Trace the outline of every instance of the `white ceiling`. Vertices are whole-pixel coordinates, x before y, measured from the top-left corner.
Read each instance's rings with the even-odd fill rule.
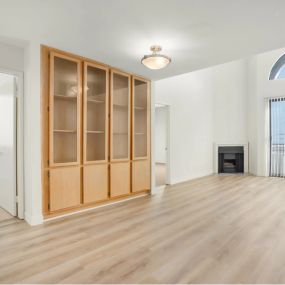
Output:
[[[155,80],[195,70],[285,46],[285,26],[284,22],[285,0],[117,0],[0,0],[0,37],[29,41],[35,41],[92,58],[137,74],[143,75]],[[170,66],[162,70],[152,71],[141,65],[140,60],[143,55],[149,53],[149,47],[153,44],[159,44],[163,46],[163,52],[172,58],[172,62]]]

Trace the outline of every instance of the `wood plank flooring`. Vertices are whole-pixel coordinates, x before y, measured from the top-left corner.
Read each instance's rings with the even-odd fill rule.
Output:
[[[159,195],[145,197],[86,213],[51,222],[32,228],[24,222],[14,219],[0,222],[0,283],[7,283],[285,283],[285,179],[229,175],[231,176],[210,176],[170,187]]]
[[[1,207],[0,210],[0,222],[3,221],[11,219],[13,219],[13,216],[11,215],[3,209]]]

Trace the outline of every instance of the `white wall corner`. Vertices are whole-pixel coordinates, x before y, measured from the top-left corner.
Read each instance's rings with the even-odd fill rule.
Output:
[[[43,215],[40,214],[36,215],[32,215],[26,212],[25,213],[25,218],[24,218],[27,223],[32,226],[43,224]]]
[[[214,174],[213,172],[210,172],[206,173],[201,173],[195,174],[195,176],[188,177],[183,179],[177,180],[172,181],[172,184],[168,184],[170,185],[174,185],[183,183],[197,179],[198,179],[209,176]]]
[[[151,117],[150,122],[151,128],[150,132],[151,132],[151,175],[151,195],[153,195],[157,193],[157,190],[155,184],[155,85],[153,81],[151,83]]]
[[[41,100],[40,93],[41,95],[40,80],[40,43],[36,42],[31,42],[25,49],[25,65],[24,88],[24,175],[25,219],[29,224],[34,225],[42,223],[42,196],[41,165]]]

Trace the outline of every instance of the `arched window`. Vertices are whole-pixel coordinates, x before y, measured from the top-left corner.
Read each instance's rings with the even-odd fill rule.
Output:
[[[274,65],[270,73],[269,80],[285,79],[285,53],[284,55],[280,57]]]

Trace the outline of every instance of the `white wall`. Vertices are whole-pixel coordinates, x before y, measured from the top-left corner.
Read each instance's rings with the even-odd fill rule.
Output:
[[[41,119],[40,72],[40,43],[32,43],[26,47],[25,52],[24,100],[24,164],[25,186],[25,219],[32,225],[39,224],[43,222],[42,209],[41,161]]]
[[[271,69],[277,60],[285,53],[285,48],[269,52],[256,55],[250,58],[248,65],[249,72],[248,75],[249,84],[248,101],[248,109],[250,120],[249,128],[248,128],[250,148],[250,172],[260,176],[268,176],[268,147],[269,139],[266,130],[268,126],[268,122],[266,116],[266,98],[271,97],[276,97],[285,96],[285,80],[268,80]]]
[[[0,42],[0,68],[5,69],[16,71],[23,71],[24,69],[24,49],[22,48]]]
[[[258,158],[257,149],[257,132],[258,134],[257,123],[258,118],[257,115],[257,97],[258,93],[257,90],[257,72],[256,68],[257,60],[256,55],[248,60],[248,128],[249,154],[249,172],[253,174],[257,174],[257,156]]]
[[[167,111],[167,107],[160,106],[155,108],[155,158],[155,162],[160,163],[166,163],[167,161],[167,154],[166,150],[167,146],[167,132],[168,124]]]
[[[170,119],[170,147],[171,175],[170,180],[172,184],[212,173],[212,153],[213,131],[212,125],[213,111],[212,107],[213,93],[212,69],[206,69],[195,72],[173,77],[155,82],[155,98],[156,102],[162,102],[170,105],[171,110]]]
[[[170,141],[171,183],[176,183],[203,176],[213,173],[213,143],[217,141],[223,143],[232,143],[247,142],[247,60],[240,60],[229,63],[161,80],[155,82],[155,102],[160,103],[162,102],[171,105],[170,123]]]
[[[243,144],[248,142],[247,126],[248,122],[247,113],[247,60],[241,60],[217,66],[213,68],[214,94],[213,106],[214,118],[213,140],[217,143],[228,143],[230,144],[239,143]]]

